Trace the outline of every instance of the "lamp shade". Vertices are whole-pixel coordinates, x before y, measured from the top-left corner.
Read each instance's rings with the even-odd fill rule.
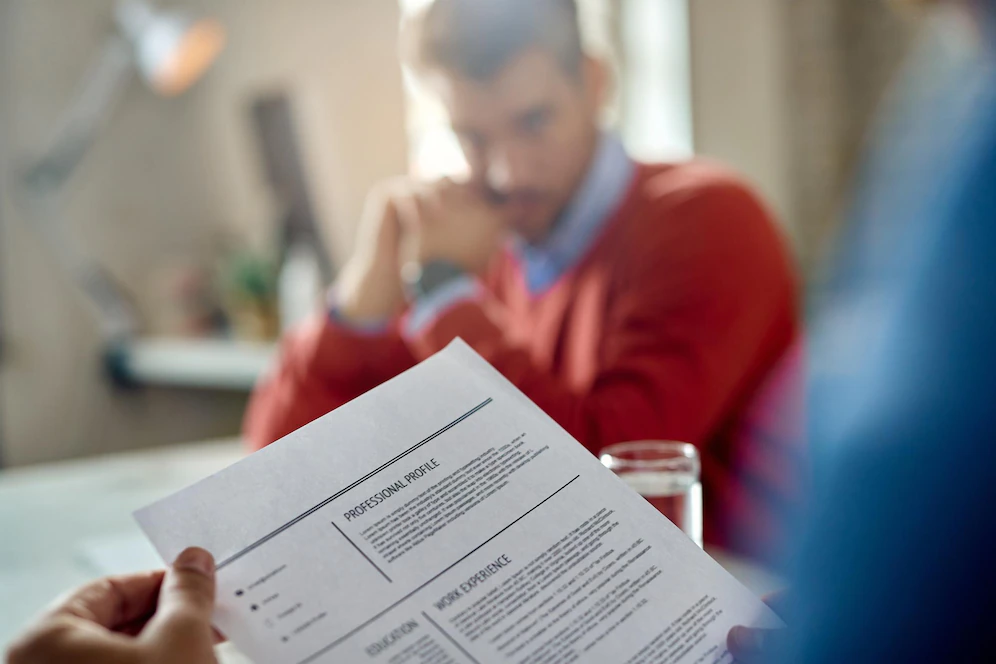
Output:
[[[207,18],[198,18],[184,12],[168,12],[156,10],[146,2],[138,0],[129,0],[118,5],[117,20],[122,32],[130,42],[134,51],[136,65],[145,82],[158,94],[169,96],[180,94],[201,78],[223,49],[225,41],[225,30],[218,21]]]

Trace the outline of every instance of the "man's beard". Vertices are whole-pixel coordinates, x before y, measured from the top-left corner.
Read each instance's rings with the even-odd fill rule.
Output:
[[[549,203],[551,197],[539,191],[522,189],[514,192],[501,192],[488,187],[484,187],[483,195],[487,201],[500,209],[507,209],[517,204],[534,206]],[[545,225],[550,232],[559,225],[560,220],[564,215],[565,206],[555,212]],[[519,226],[523,220],[511,219],[512,226]]]

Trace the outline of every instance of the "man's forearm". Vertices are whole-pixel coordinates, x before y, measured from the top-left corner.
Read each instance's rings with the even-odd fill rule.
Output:
[[[351,262],[344,270],[342,275],[333,288],[337,315],[346,323],[360,328],[387,323],[400,314],[404,306],[404,300],[397,266],[372,263],[368,264]]]

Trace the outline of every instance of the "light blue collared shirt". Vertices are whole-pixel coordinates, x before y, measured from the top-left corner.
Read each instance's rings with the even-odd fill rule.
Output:
[[[551,235],[539,245],[530,245],[519,239],[514,242],[515,249],[522,262],[528,289],[533,294],[539,294],[548,289],[570,270],[588,253],[609,220],[622,204],[636,171],[636,165],[626,152],[620,140],[613,134],[603,133],[591,165],[579,189],[557,222]]]

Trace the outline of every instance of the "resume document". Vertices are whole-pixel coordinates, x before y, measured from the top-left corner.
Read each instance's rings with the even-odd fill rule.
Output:
[[[137,520],[164,559],[173,560],[186,546],[209,549],[218,562],[216,626],[254,662],[397,664],[724,663],[733,661],[725,647],[727,631],[735,624],[776,627],[782,624],[765,605],[460,340],[440,354],[244,460],[136,513]]]

